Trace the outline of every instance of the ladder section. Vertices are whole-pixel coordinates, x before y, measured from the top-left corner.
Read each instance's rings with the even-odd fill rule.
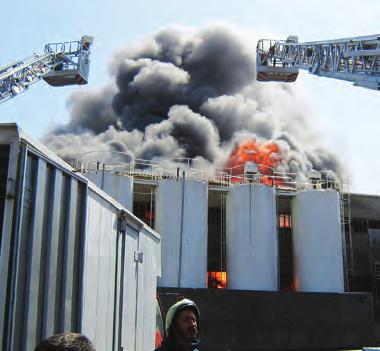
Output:
[[[21,93],[31,85],[41,79],[44,74],[50,70],[54,61],[54,54],[45,54],[40,56],[35,54],[15,63],[2,68],[0,68],[0,102],[4,102],[12,97]]]
[[[89,36],[83,36],[80,41],[76,41],[47,44],[43,54],[34,54],[16,62],[0,68],[0,103],[5,101],[25,91],[31,85],[43,79],[49,84],[53,86],[61,86],[75,84],[86,84],[88,80],[89,66],[90,46],[93,42],[93,38]]]
[[[380,33],[376,35],[325,41],[298,43],[298,37],[290,36],[286,41],[266,40],[262,39],[261,42],[266,41],[271,44],[267,50],[259,50],[260,45],[258,45],[258,59],[257,61],[258,71],[268,63],[272,62],[273,68],[278,70],[277,66],[296,69],[298,68],[307,70],[312,74],[320,76],[353,82],[354,85],[376,90],[380,90]]]

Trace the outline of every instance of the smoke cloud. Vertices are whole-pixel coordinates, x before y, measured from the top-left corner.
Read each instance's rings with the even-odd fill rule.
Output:
[[[131,154],[136,158],[166,161],[175,158],[196,158],[204,168],[223,167],[236,145],[247,138],[272,141],[279,145],[282,159],[277,170],[306,174],[310,169],[321,170],[327,169],[337,175],[343,170],[337,157],[316,144],[306,114],[305,103],[291,85],[255,83],[255,52],[237,31],[225,26],[214,26],[192,31],[181,28],[168,28],[155,34],[138,47],[122,47],[111,61],[111,81],[101,88],[76,93],[71,96],[69,103],[71,118],[68,124],[60,126],[46,135],[43,141],[63,158],[73,159],[88,151],[117,151]]]

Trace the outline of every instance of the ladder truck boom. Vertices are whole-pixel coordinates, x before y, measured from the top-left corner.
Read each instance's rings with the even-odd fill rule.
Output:
[[[294,82],[297,78],[299,69],[305,69],[310,73],[319,76],[331,78],[353,82],[354,86],[359,86],[370,89],[380,90],[380,34],[373,35],[333,40],[298,43],[298,36],[290,36],[285,40],[259,39],[257,46],[256,55],[257,81],[263,81]]]
[[[34,54],[6,66],[0,68],[0,103],[5,101],[25,91],[31,85],[42,79],[52,86],[63,86],[77,84],[81,85],[87,84],[89,71],[90,59],[90,47],[93,42],[93,37],[85,35],[78,41],[73,41],[57,43],[52,43],[45,45],[44,53],[38,54]]]

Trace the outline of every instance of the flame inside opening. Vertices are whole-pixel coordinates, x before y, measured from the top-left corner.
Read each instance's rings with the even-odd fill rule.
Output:
[[[225,289],[227,285],[227,272],[217,271],[219,272],[207,272],[207,284],[208,288]]]
[[[240,182],[244,177],[244,165],[249,162],[257,164],[260,172],[260,183],[271,186],[275,185],[279,185],[280,181],[273,177],[274,170],[280,163],[282,159],[279,146],[274,141],[262,141],[254,139],[249,139],[237,145],[231,154],[230,157],[225,166],[226,171],[232,175],[231,180],[234,182]]]

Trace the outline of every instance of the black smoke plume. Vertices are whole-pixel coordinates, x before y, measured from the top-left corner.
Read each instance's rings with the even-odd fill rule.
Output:
[[[155,160],[167,160],[175,158],[195,158],[204,166],[210,168],[223,167],[236,143],[249,138],[257,138],[274,141],[280,146],[282,161],[278,166],[279,170],[295,172],[301,175],[312,169],[318,170],[327,169],[335,173],[341,173],[341,167],[336,157],[320,147],[316,147],[307,120],[305,104],[291,85],[255,83],[255,53],[238,32],[228,27],[216,26],[193,31],[176,28],[170,28],[160,31],[138,47],[124,47],[112,59],[112,76],[109,83],[100,88],[76,93],[69,99],[71,118],[68,124],[60,126],[45,136],[44,142],[64,158],[80,158],[81,154],[91,151],[117,151],[131,154],[136,158]]]

